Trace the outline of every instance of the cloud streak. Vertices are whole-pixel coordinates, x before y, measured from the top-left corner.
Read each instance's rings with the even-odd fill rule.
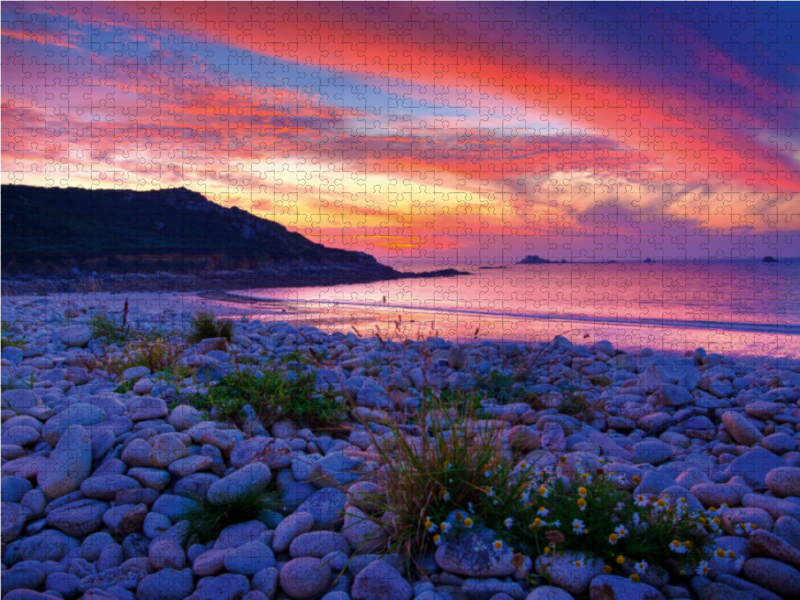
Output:
[[[495,253],[556,240],[554,253],[606,251],[610,244],[596,241],[629,229],[629,217],[679,223],[683,239],[696,235],[775,237],[800,228],[800,156],[798,149],[797,67],[788,56],[800,56],[800,48],[786,42],[787,25],[797,21],[790,9],[757,10],[743,34],[744,49],[728,42],[737,25],[733,7],[659,6],[398,4],[391,5],[166,3],[123,3],[3,4],[2,175],[4,182],[141,189],[182,185],[341,245],[407,252],[453,248]],[[655,247],[659,233],[651,231],[640,243]],[[596,246],[577,246],[579,238],[593,239]]]

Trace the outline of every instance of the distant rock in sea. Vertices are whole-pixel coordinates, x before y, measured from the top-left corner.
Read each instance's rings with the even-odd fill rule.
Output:
[[[771,256],[765,256],[762,261],[764,263],[778,263],[778,260],[775,258]]]
[[[556,261],[551,261],[547,259],[542,258],[537,255],[528,255],[516,264],[552,264]]]

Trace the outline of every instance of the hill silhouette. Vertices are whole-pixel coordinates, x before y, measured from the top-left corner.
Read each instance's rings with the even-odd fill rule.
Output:
[[[395,272],[365,253],[325,247],[289,230],[277,223],[253,215],[236,207],[228,208],[210,201],[200,194],[184,188],[144,191],[68,188],[50,188],[14,185],[2,185],[2,264],[4,275],[63,272],[63,268],[112,273],[169,271],[178,273],[205,270],[255,269],[267,264],[299,261],[305,264],[360,264],[372,269],[381,267],[389,273]]]

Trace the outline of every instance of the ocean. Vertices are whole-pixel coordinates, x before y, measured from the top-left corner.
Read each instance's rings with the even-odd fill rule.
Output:
[[[264,302],[261,318],[306,322],[326,331],[348,331],[394,339],[423,339],[432,336],[461,341],[488,340],[541,341],[561,335],[586,345],[596,340],[610,340],[617,348],[633,351],[646,347],[671,354],[699,348],[727,355],[800,356],[800,260],[782,260],[777,263],[763,263],[761,259],[643,263],[637,262],[516,265],[490,269],[447,264],[470,274],[445,278],[423,278],[340,286],[246,290],[233,292],[235,296]],[[405,271],[423,271],[444,266],[427,263],[392,265]]]

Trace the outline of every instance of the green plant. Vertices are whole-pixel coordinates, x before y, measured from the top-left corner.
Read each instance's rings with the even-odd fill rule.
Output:
[[[196,499],[199,506],[189,509],[184,515],[184,519],[189,522],[188,537],[195,536],[203,543],[217,538],[223,529],[232,525],[257,519],[265,511],[278,509],[280,505],[278,493],[271,487],[264,489],[251,488],[244,494],[235,499],[219,504],[215,504],[204,498]]]
[[[107,314],[99,313],[92,316],[90,320],[90,327],[94,338],[98,338],[102,337],[107,339],[110,343],[122,343],[126,341],[130,338],[130,332],[128,328],[120,326],[110,317]]]
[[[230,341],[233,331],[233,323],[229,320],[217,320],[215,316],[209,312],[199,312],[192,318],[191,329],[187,340],[192,343],[198,343],[204,339],[222,337]]]
[[[126,348],[122,355],[106,359],[104,363],[105,370],[115,375],[119,375],[129,368],[145,366],[153,373],[164,371],[176,374],[184,373],[191,374],[191,369],[177,364],[178,360],[184,349],[183,345],[159,336],[147,336]]]
[[[497,370],[494,370],[487,374],[481,375],[476,378],[476,389],[484,393],[487,397],[494,398],[501,404],[515,401],[518,397],[513,388],[515,381],[514,377],[503,373]]]
[[[482,396],[479,392],[467,390],[453,390],[448,388],[439,393],[438,403],[447,408],[454,408],[460,411],[467,411],[476,412],[481,408],[480,403]],[[426,386],[423,390],[423,394],[430,402],[436,402],[431,389]]]
[[[122,383],[116,388],[115,387],[114,393],[124,394],[133,390],[136,381],[131,379],[132,380],[127,380]]]
[[[27,342],[25,335],[20,339],[12,339],[8,336],[14,333],[20,333],[16,325],[16,321],[10,322],[3,320],[1,322],[2,328],[1,326],[0,348],[9,347],[13,347],[22,348]]]
[[[13,340],[3,336],[0,340],[0,348],[13,347],[22,348],[27,342],[25,338]]]
[[[699,513],[691,513],[681,498],[635,497],[621,487],[622,480],[604,469],[604,460],[596,465],[553,464],[553,457],[541,451],[522,459],[502,452],[500,430],[491,429],[467,406],[461,411],[434,403],[424,405],[421,420],[428,430],[421,438],[408,438],[397,425],[391,424],[392,442],[375,437],[373,441],[383,467],[374,475],[381,492],[367,496],[367,512],[377,524],[385,513],[393,514],[389,548],[409,556],[424,553],[459,531],[479,527],[493,531],[499,548],[504,544],[531,557],[563,550],[573,550],[600,555],[611,572],[623,569],[618,557],[665,566],[670,562],[693,569],[703,558],[708,536],[706,519]]]
[[[685,499],[643,495],[633,496],[619,487],[620,479],[600,463],[595,469],[586,464],[566,479],[559,468],[546,470],[531,481],[531,485],[520,498],[519,520],[514,522],[508,533],[525,551],[546,554],[566,550],[594,553],[605,561],[609,571],[615,571],[631,561],[666,566],[671,562],[693,570],[704,558],[709,536],[706,527],[708,522],[702,513],[689,512]]]
[[[489,528],[503,529],[503,520],[509,517],[502,512],[523,491],[524,477],[533,465],[517,470],[501,451],[502,434],[500,429],[485,428],[471,403],[458,408],[448,407],[437,400],[424,403],[420,420],[428,431],[418,439],[409,439],[396,424],[389,422],[394,444],[389,444],[377,438],[373,439],[382,467],[375,480],[385,492],[367,495],[368,513],[378,515],[387,513],[395,514],[390,551],[399,551],[408,556],[427,551],[445,535],[447,529],[456,525],[445,523],[453,511],[461,512],[460,522],[472,526],[477,514]]]
[[[583,418],[588,416],[592,409],[584,393],[574,390],[567,390],[562,395],[563,402],[559,410],[560,413],[578,418]]]
[[[283,417],[299,421],[313,427],[326,427],[336,425],[342,422],[345,416],[345,407],[342,399],[331,391],[320,393],[316,391],[316,370],[282,369],[275,365],[267,365],[265,369],[257,375],[249,370],[240,370],[227,375],[211,386],[205,396],[195,395],[192,402],[199,408],[215,407],[226,417],[237,416],[244,406],[249,404],[259,415],[262,420],[269,423]]]

